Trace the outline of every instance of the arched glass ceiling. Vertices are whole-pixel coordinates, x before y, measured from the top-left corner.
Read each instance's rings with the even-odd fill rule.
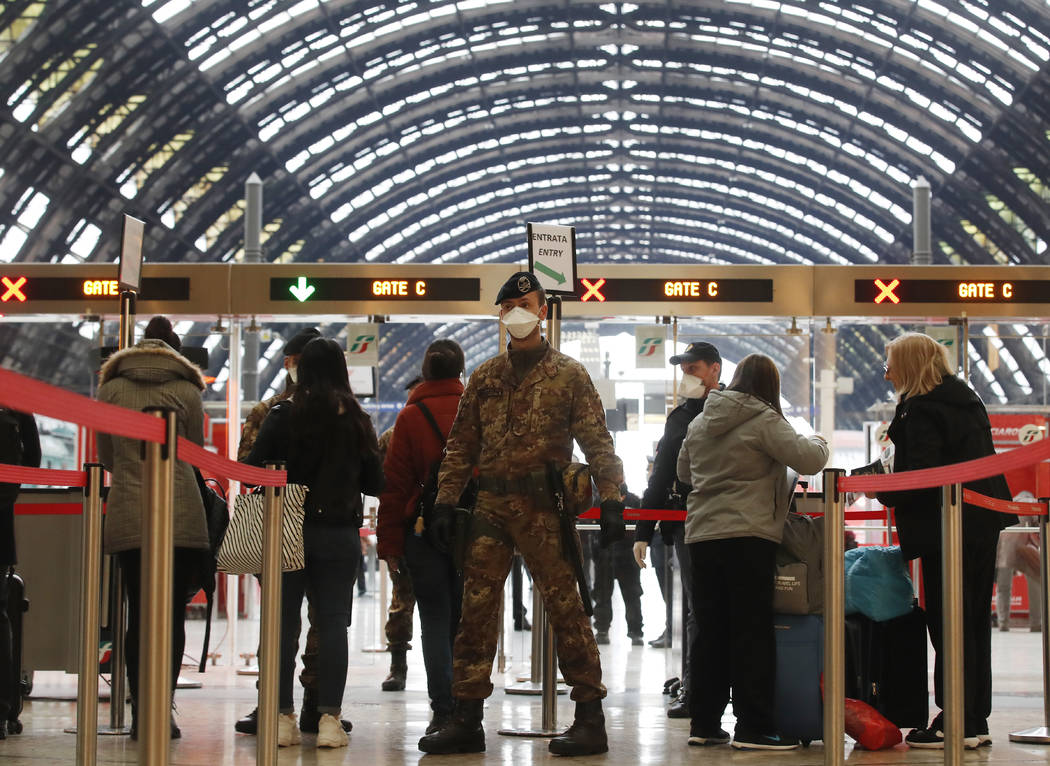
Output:
[[[148,251],[153,260],[229,260],[241,253],[244,179],[256,171],[266,182],[264,249],[268,260],[412,262],[520,262],[525,219],[576,223],[581,260],[736,263],[904,262],[910,251],[910,182],[923,175],[933,186],[935,261],[961,263],[1045,263],[1050,152],[1050,11],[1040,3],[879,0],[864,5],[812,1],[583,3],[514,2],[407,2],[256,0],[9,0],[0,13],[0,261],[113,260],[120,213],[129,208],[150,221]],[[992,376],[1006,396],[1031,391],[1046,357],[1012,332]],[[843,365],[862,368],[861,354],[881,345],[878,333],[845,345]]]

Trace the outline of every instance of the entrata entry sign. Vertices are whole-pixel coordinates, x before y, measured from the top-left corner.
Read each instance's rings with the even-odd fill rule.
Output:
[[[576,261],[575,228],[570,226],[534,223],[527,223],[527,230],[529,261],[530,270],[535,274],[546,292],[557,295],[573,295],[573,287],[576,283]]]

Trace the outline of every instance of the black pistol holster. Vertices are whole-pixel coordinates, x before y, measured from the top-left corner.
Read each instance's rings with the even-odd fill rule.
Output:
[[[535,472],[535,485],[542,493],[544,500],[551,503],[558,520],[563,553],[572,568],[576,578],[585,613],[590,618],[593,614],[593,607],[588,584],[584,570],[584,562],[576,530],[576,516],[567,509],[562,471],[554,462],[547,462],[543,472]]]

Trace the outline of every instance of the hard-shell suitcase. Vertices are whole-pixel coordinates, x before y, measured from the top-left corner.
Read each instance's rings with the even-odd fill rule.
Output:
[[[28,693],[28,681],[24,678],[22,662],[24,614],[30,606],[25,594],[25,584],[22,578],[12,570],[1,574],[8,577],[8,603],[7,607],[12,633],[12,665],[10,678],[13,685],[11,704],[6,723],[7,732],[13,734],[21,734],[23,727],[19,719],[23,706],[23,699]]]
[[[866,702],[874,707],[888,719],[901,728],[925,727],[929,719],[929,698],[926,613],[915,604],[909,614],[890,620],[878,622],[859,614],[849,615],[846,620],[846,696]]]
[[[779,733],[787,737],[797,737],[806,745],[815,740],[823,740],[823,718],[820,682],[823,669],[823,619],[821,615],[788,615],[776,614],[774,618],[777,657],[774,703],[774,718]]]

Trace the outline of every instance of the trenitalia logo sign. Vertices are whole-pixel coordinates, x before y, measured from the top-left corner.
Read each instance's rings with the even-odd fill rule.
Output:
[[[664,368],[666,364],[664,351],[666,335],[666,327],[662,325],[642,325],[635,328],[635,340],[636,346],[635,363],[637,368]]]
[[[379,331],[377,323],[347,325],[347,350],[346,355],[349,366],[358,367],[373,367],[378,366],[379,358]]]

